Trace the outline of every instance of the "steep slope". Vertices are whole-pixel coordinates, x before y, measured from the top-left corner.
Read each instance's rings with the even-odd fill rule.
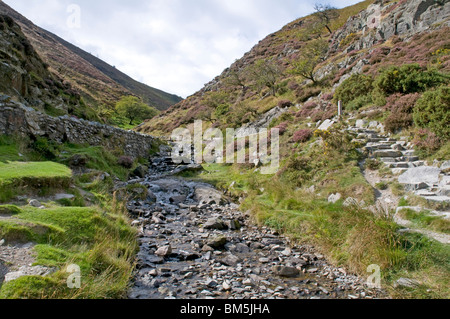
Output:
[[[450,6],[448,2],[414,0],[410,1],[367,1],[339,10],[329,25],[333,32],[329,34],[322,19],[316,14],[296,20],[277,32],[268,36],[197,93],[176,105],[158,117],[144,123],[137,129],[141,132],[151,132],[155,134],[167,134],[179,126],[188,126],[196,119],[201,119],[217,127],[239,127],[244,124],[255,121],[258,117],[279,105],[295,105],[308,116],[314,114],[315,121],[331,118],[337,114],[337,106],[332,102],[334,90],[353,73],[378,74],[381,68],[390,65],[416,62],[425,67],[429,61],[431,53],[448,46],[445,35],[449,26]],[[309,60],[308,51],[314,50],[313,45],[326,42],[326,53],[313,58],[319,58],[312,71],[316,81],[313,83],[298,72],[302,61]],[[276,79],[270,89],[267,83],[260,83],[258,78],[263,65],[274,68],[272,72]],[[448,64],[444,58],[439,68],[448,71]],[[314,104],[304,104],[311,99],[315,99]],[[422,45],[425,38],[428,46]]]
[[[134,80],[110,65],[53,34],[35,25],[30,21],[1,1],[0,2],[0,13],[11,17],[18,22],[21,27],[23,32],[45,62],[51,66],[52,71],[60,76],[82,92],[82,96],[85,98],[86,102],[98,105],[106,104],[111,106],[122,96],[131,94],[141,97],[146,103],[159,109],[164,110],[176,103],[182,100],[182,98],[148,86]]]
[[[0,15],[0,92],[14,98],[35,108],[54,116],[59,115],[70,114],[82,117],[89,117],[94,115],[85,113],[88,111],[79,94],[66,82],[48,70],[48,65],[44,63],[31,44],[22,32],[20,27],[8,16]]]

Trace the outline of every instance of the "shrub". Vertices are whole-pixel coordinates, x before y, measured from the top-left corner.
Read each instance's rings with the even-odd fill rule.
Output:
[[[336,90],[334,99],[336,103],[341,100],[345,105],[358,98],[359,97],[367,95],[372,90],[373,86],[373,80],[371,76],[360,74],[354,74],[342,83]]]
[[[313,135],[313,131],[309,129],[302,129],[296,132],[295,132],[293,137],[292,140],[295,143],[303,143],[308,141]]]
[[[414,122],[412,114],[404,113],[392,113],[385,121],[385,126],[386,130],[392,133],[395,133],[404,128],[407,128],[412,126]]]
[[[385,127],[389,132],[394,133],[401,129],[411,127],[414,123],[412,113],[415,105],[417,101],[420,97],[420,94],[416,93],[412,94],[404,95],[397,93],[387,98],[387,103],[385,108],[392,113],[386,118],[385,123]]]
[[[285,131],[286,132],[288,125],[288,123],[286,122],[284,122],[275,127],[275,129],[278,129],[280,135],[284,135]]]
[[[383,71],[376,79],[374,83],[374,86],[386,95],[390,95],[395,93],[410,94],[410,93],[423,92],[430,88],[437,86],[448,81],[448,77],[435,70],[426,70],[417,64],[410,64],[397,67],[399,66],[394,66],[390,67]]]
[[[125,168],[131,169],[134,163],[134,159],[132,157],[128,156],[121,156],[118,160],[117,164]]]
[[[290,107],[294,104],[290,101],[288,100],[281,100],[280,102],[279,100],[278,107],[281,108],[285,108]]]
[[[449,127],[450,119],[450,87],[441,87],[439,89],[427,92],[418,100],[415,106],[413,118],[416,125],[422,128],[428,128],[439,137],[445,139],[450,138],[450,125]]]
[[[362,95],[353,100],[354,101],[349,102],[345,108],[349,110],[358,110],[367,105],[371,104],[372,102],[372,97],[369,95]]]
[[[367,159],[366,163],[365,164],[366,168],[373,171],[377,170],[381,167],[382,163],[379,160],[375,159]]]
[[[437,151],[441,147],[442,143],[440,139],[436,135],[436,134],[426,129],[419,129],[416,133],[414,138],[413,143],[418,150],[423,152],[427,155],[431,154]]]
[[[325,93],[324,95],[323,93],[322,99],[326,101],[330,101],[333,100],[334,94],[335,93]]]

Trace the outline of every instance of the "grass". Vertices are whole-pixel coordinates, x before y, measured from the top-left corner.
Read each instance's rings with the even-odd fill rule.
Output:
[[[0,239],[5,239],[8,243],[15,242],[24,243],[33,242],[37,244],[34,249],[36,254],[36,265],[56,267],[57,272],[47,277],[28,276],[3,284],[0,290],[0,299],[37,298],[68,299],[75,298],[92,299],[125,297],[134,269],[135,258],[138,248],[135,231],[130,225],[126,209],[123,203],[116,201],[112,194],[114,175],[125,180],[130,171],[117,164],[117,158],[121,155],[120,150],[108,151],[103,148],[69,144],[58,145],[42,139],[33,142],[28,140],[2,136],[0,140],[0,186],[0,201],[10,202],[16,195],[43,196],[60,191],[75,195],[75,199],[44,203],[45,209],[39,209],[28,206],[0,205]],[[69,159],[76,154],[87,158],[86,166],[92,172],[71,178],[72,172],[65,164],[69,164]],[[70,264],[80,265],[82,275],[82,285],[80,289],[69,290],[66,282],[69,275],[66,270]],[[103,179],[99,178],[103,171],[112,175]],[[89,195],[89,201],[85,198],[84,191]],[[146,163],[138,159],[135,164]],[[87,203],[94,206],[84,207]]]
[[[9,162],[7,163],[0,163],[0,183],[4,183],[10,181],[18,179],[29,178],[71,178],[71,170],[64,165],[52,162]]]
[[[439,216],[432,216],[428,211],[417,212],[410,209],[404,209],[399,212],[401,217],[412,222],[418,227],[427,229],[447,234],[450,234],[450,222],[449,220]]]
[[[364,277],[367,276],[367,267],[372,264],[378,264],[382,270],[385,288],[395,297],[422,298],[446,298],[450,297],[448,281],[450,251],[447,247],[417,234],[402,234],[397,231],[401,228],[390,217],[381,212],[377,214],[359,207],[346,207],[342,204],[347,197],[352,197],[369,204],[374,202],[373,190],[364,178],[358,165],[359,157],[346,142],[346,138],[336,131],[325,135],[325,143],[319,144],[315,138],[308,144],[303,144],[300,149],[294,149],[287,143],[281,143],[280,154],[285,154],[281,169],[277,175],[261,175],[246,165],[224,165],[212,164],[204,165],[205,171],[199,175],[190,173],[187,177],[208,182],[222,189],[235,198],[245,198],[240,207],[244,211],[251,211],[255,221],[289,236],[297,242],[313,244],[332,262]],[[423,285],[414,291],[405,291],[399,288],[393,288],[393,283],[401,277],[418,278]],[[343,199],[334,204],[328,202],[328,195],[337,192],[341,193]],[[315,185],[315,192],[311,193],[308,189],[311,185]],[[387,188],[387,183],[377,187]],[[393,185],[400,194],[401,189]]]
[[[22,207],[14,220],[0,223],[0,235],[8,240],[18,239],[19,234],[28,240],[32,240],[38,244],[35,248],[37,255],[36,265],[55,267],[59,269],[56,273],[48,277],[24,277],[4,284],[0,291],[0,298],[4,299],[31,298],[95,298],[124,298],[134,266],[134,257],[138,248],[135,231],[131,228],[123,207],[117,206],[110,212],[104,212],[97,208],[71,208],[54,206],[44,210],[27,207]],[[69,264],[76,264],[80,266],[82,274],[82,287],[78,290],[72,290],[68,288],[66,282],[69,274],[65,270]],[[4,235],[15,234],[15,239]],[[36,224],[42,227],[36,229]]]
[[[6,202],[10,200],[14,197],[20,194],[30,193],[32,190],[36,191],[41,195],[46,195],[52,190],[68,188],[71,180],[71,170],[64,165],[52,162],[10,162],[4,163],[0,162],[0,202]]]

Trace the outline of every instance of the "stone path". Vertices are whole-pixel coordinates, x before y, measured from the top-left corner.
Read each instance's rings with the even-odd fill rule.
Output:
[[[450,163],[446,162],[439,167],[430,167],[416,155],[412,145],[405,140],[397,140],[386,136],[374,130],[364,128],[360,127],[350,127],[349,131],[356,133],[357,137],[354,141],[363,145],[361,151],[367,155],[367,158],[360,163],[361,170],[364,176],[370,185],[374,187],[376,196],[376,204],[373,210],[376,211],[383,210],[387,212],[391,209],[395,211],[394,219],[396,223],[407,228],[403,231],[417,232],[443,243],[450,244],[450,235],[436,232],[430,230],[417,228],[412,222],[401,218],[399,213],[403,208],[398,206],[399,202],[399,198],[393,194],[389,187],[384,190],[380,190],[376,187],[378,183],[383,182],[387,183],[397,181],[404,186],[406,191],[412,192],[416,195],[421,197],[434,204],[438,203],[448,207],[450,203],[450,177],[449,173]],[[366,162],[368,158],[373,159],[377,159],[387,166],[388,168],[392,169],[393,177],[381,177],[378,171],[371,171],[364,168]],[[437,216],[448,219],[450,216],[450,212],[440,211],[431,211],[430,215]],[[425,210],[427,210],[420,207],[415,207],[412,209],[419,212]]]
[[[296,246],[288,239],[265,227],[257,227],[252,221],[251,216],[241,212],[237,205],[230,202],[218,191],[206,184],[184,180],[169,176],[157,176],[161,172],[173,170],[168,159],[157,159],[154,168],[159,172],[144,179],[135,181],[147,186],[149,190],[149,200],[129,202],[128,209],[137,219],[132,223],[140,229],[140,244],[139,263],[133,287],[129,292],[130,299],[212,299],[302,299],[324,299],[328,298],[361,299],[381,298],[386,296],[382,291],[368,288],[364,279],[348,273],[343,269],[334,267],[311,246]]]

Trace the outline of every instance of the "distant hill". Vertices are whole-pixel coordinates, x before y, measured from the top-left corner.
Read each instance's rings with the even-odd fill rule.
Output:
[[[83,98],[87,104],[93,104],[94,106],[105,105],[111,106],[124,95],[135,95],[140,97],[148,104],[155,107],[160,110],[167,110],[170,106],[182,101],[181,97],[161,91],[134,80],[130,77],[109,64],[62,39],[54,34],[39,27],[0,0],[0,14],[6,15],[12,18],[18,23],[26,37],[43,60],[46,63],[50,66],[50,70],[64,80],[70,82],[74,88],[80,91]]]

